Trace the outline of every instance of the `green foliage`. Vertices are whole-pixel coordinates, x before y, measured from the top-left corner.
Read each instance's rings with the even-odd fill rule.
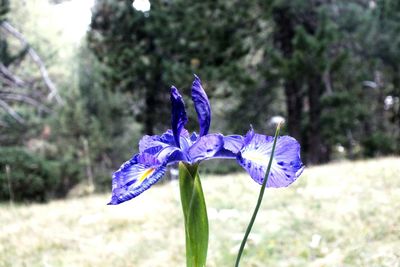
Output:
[[[37,155],[31,153],[25,149],[18,147],[1,147],[0,152],[0,200],[27,201],[45,201],[56,195],[62,181],[61,179],[61,167],[59,162],[47,160]]]
[[[6,18],[6,14],[8,13],[10,9],[9,0],[0,0],[0,23]]]
[[[359,98],[360,93],[355,90],[350,91],[343,91],[333,92],[332,94],[323,96],[321,102],[324,107],[323,113],[321,115],[322,135],[324,139],[330,147],[341,144],[348,148],[353,145],[351,137],[349,134],[357,131],[361,125],[361,122],[366,118],[367,112],[363,103],[354,103],[354,99]]]
[[[59,25],[49,23],[57,14],[53,4],[63,2],[42,0],[18,1],[0,0],[0,21],[6,19],[24,34],[29,43],[40,55],[65,101],[65,106],[56,107],[46,100],[47,94],[36,65],[26,58],[28,49],[10,35],[0,33],[0,62],[26,83],[24,88],[7,87],[7,81],[0,72],[0,101],[8,93],[22,93],[30,97],[40,97],[48,110],[32,107],[21,101],[6,99],[8,104],[25,120],[25,124],[18,123],[0,107],[0,146],[26,147],[45,161],[57,162],[66,192],[78,181],[93,181],[97,189],[109,189],[111,173],[124,161],[137,151],[137,142],[143,134],[159,134],[170,127],[169,87],[173,83],[188,97],[193,72],[201,77],[212,106],[212,131],[245,134],[251,123],[257,131],[272,134],[268,119],[276,115],[285,116],[287,133],[298,139],[309,163],[327,162],[339,144],[346,149],[344,155],[351,158],[400,152],[400,34],[400,6],[398,0],[366,1],[303,1],[299,0],[241,1],[216,1],[208,0],[196,3],[180,0],[167,1],[159,0],[151,1],[151,9],[147,12],[136,11],[132,6],[132,0],[95,0],[90,28],[85,42],[77,49],[73,42],[60,35]],[[223,173],[238,170],[236,165],[228,162],[212,162],[204,164],[204,171]],[[189,131],[198,130],[196,115],[189,98],[185,98],[189,120],[187,127]],[[394,101],[391,105],[383,105],[387,96]],[[45,127],[51,130],[48,136],[43,134]],[[33,150],[31,142],[42,144]]]
[[[373,157],[392,154],[395,152],[396,146],[393,142],[393,138],[387,133],[383,132],[375,132],[370,135],[365,137],[361,140],[364,151],[363,151],[365,156],[368,157]]]
[[[231,2],[221,1],[205,1],[195,4],[184,1],[151,1],[151,11],[145,13],[135,10],[130,0],[110,1],[103,0],[96,2],[92,19],[91,29],[88,36],[89,46],[106,68],[103,72],[107,81],[106,88],[115,92],[124,92],[135,104],[137,112],[136,119],[143,124],[145,133],[150,134],[163,130],[169,126],[169,89],[172,82],[185,91],[193,78],[192,73],[196,73],[207,78],[205,86],[211,99],[220,94],[216,91],[216,85],[222,81],[228,84],[227,93],[232,95],[232,85],[246,85],[239,80],[246,78],[243,66],[240,61],[248,51],[245,40],[254,22],[253,14],[254,6],[240,1]],[[194,120],[190,120],[189,128],[195,128]],[[195,118],[194,112],[190,111],[189,116]],[[213,19],[213,23],[208,22]]]
[[[79,53],[79,90],[76,97],[70,100],[81,104],[81,113],[78,119],[66,122],[64,127],[71,127],[75,129],[79,126],[72,126],[81,120],[83,123],[81,130],[78,134],[80,140],[76,147],[82,148],[82,138],[87,139],[89,147],[87,152],[90,161],[95,183],[98,189],[108,189],[110,181],[110,171],[131,156],[137,148],[134,144],[137,144],[141,135],[141,125],[132,117],[132,107],[136,108],[131,99],[121,92],[110,90],[107,86],[108,82],[104,79],[103,74],[107,71],[106,67],[100,64],[95,56],[86,47],[82,47]],[[75,108],[70,111],[74,113],[78,110]],[[83,162],[87,167],[88,162]],[[67,129],[65,133],[71,132]],[[113,140],[119,140],[117,143]]]
[[[349,157],[353,157],[353,146],[368,144],[362,141],[365,135],[370,135],[374,132],[385,132],[388,137],[400,136],[399,126],[400,120],[396,109],[385,111],[383,101],[387,95],[398,96],[396,81],[399,73],[396,59],[399,55],[397,41],[398,37],[394,33],[400,25],[396,19],[399,15],[398,4],[391,0],[381,1],[374,7],[375,2],[365,3],[354,1],[335,3],[328,1],[287,1],[283,0],[274,2],[270,9],[272,18],[275,23],[274,30],[274,48],[266,49],[270,54],[276,68],[270,70],[283,80],[283,86],[285,93],[289,133],[302,141],[308,162],[313,163],[329,160],[334,146],[340,144],[347,148]],[[360,88],[364,81],[372,81],[374,88]],[[391,151],[397,148],[393,139]],[[388,150],[382,146],[382,152]]]

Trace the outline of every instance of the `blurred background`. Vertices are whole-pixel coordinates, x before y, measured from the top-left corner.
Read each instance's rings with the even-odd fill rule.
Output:
[[[283,132],[296,138],[302,144],[302,160],[309,166],[344,160],[358,160],[392,155],[388,168],[397,171],[389,175],[398,184],[400,142],[400,2],[396,0],[266,0],[244,1],[124,0],[0,0],[0,201],[14,203],[45,202],[51,199],[85,195],[95,192],[109,192],[112,173],[137,150],[137,143],[143,134],[160,134],[170,127],[169,89],[172,84],[179,88],[185,100],[189,119],[187,129],[198,132],[196,114],[190,99],[190,88],[194,73],[200,76],[212,106],[211,132],[245,134],[251,125],[260,133],[273,134],[276,120],[282,117],[287,121]],[[205,163],[203,172],[213,174],[224,174],[241,170],[232,162]],[[369,170],[353,176],[363,179]],[[104,195],[96,204],[103,205],[107,200]],[[121,266],[146,266],[123,262]],[[374,172],[375,177],[385,176],[380,172]]]

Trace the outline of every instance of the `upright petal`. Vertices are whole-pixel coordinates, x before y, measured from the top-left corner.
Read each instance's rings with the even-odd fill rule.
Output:
[[[211,121],[211,110],[209,101],[207,96],[201,84],[201,81],[197,75],[193,75],[195,76],[195,78],[192,85],[192,100],[193,100],[198,117],[199,124],[200,128],[200,136],[204,136],[208,133]]]
[[[120,204],[137,196],[149,188],[161,178],[164,174],[166,169],[165,164],[161,164],[154,156],[146,153],[135,155],[132,159],[124,163],[119,170],[114,173],[112,179],[112,200],[107,204],[112,205]]]
[[[287,136],[278,137],[278,138],[269,176],[267,183],[267,187],[283,187],[287,186],[296,180],[300,175],[304,167],[300,158],[300,145],[294,138]],[[263,182],[271,155],[273,142],[273,137],[257,134],[253,134],[251,139],[241,150],[237,158],[240,165],[247,170],[250,175],[256,182],[260,184]]]
[[[184,102],[181,95],[176,87],[172,86],[171,89],[171,95],[172,113],[172,117],[171,122],[172,126],[172,130],[176,146],[180,148],[180,135],[181,131],[184,127],[188,120],[185,109]]]

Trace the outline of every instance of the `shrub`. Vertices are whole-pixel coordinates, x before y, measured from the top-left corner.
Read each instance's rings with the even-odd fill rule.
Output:
[[[54,196],[60,188],[62,164],[54,161],[47,160],[40,156],[34,154],[21,147],[2,147],[0,150],[0,200],[8,200],[11,198],[15,201],[38,201],[43,202]]]
[[[389,155],[394,153],[396,148],[396,144],[393,139],[387,134],[379,131],[365,137],[362,141],[362,143],[364,150],[364,155],[367,157],[371,157],[383,155]]]

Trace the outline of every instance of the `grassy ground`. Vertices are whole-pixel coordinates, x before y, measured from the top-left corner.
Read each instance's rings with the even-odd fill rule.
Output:
[[[387,158],[377,160],[337,163],[324,166],[307,168],[301,178],[289,188],[267,190],[261,210],[254,226],[252,234],[242,261],[243,266],[400,266],[400,158]],[[176,181],[160,186],[155,186],[138,198],[119,206],[106,206],[109,195],[98,195],[84,198],[55,201],[47,204],[19,205],[11,206],[5,203],[0,205],[0,266],[140,266],[184,266],[184,246],[183,223]],[[208,266],[233,266],[239,243],[250,216],[258,194],[258,186],[244,173],[217,177],[203,176],[203,185],[206,196],[210,221],[210,236]]]

